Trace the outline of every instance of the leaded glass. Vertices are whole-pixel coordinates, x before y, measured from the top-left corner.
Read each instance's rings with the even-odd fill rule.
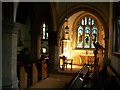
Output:
[[[42,34],[42,39],[48,39],[48,25],[47,27],[45,23],[43,23]]]
[[[91,48],[95,48],[93,44],[94,40],[97,42],[97,37],[98,35],[97,34],[98,30],[96,26],[95,25],[92,29],[92,39]]]
[[[84,40],[84,48],[90,48],[90,27],[88,25],[85,29]]]
[[[78,29],[78,35],[77,39],[78,37],[77,42],[77,46],[78,48],[82,48],[83,44],[83,28],[80,26]]]
[[[85,17],[85,25],[87,25],[87,17]]]
[[[45,39],[45,22],[43,25],[43,33],[42,31],[43,34],[42,39]]]
[[[91,18],[89,17],[88,21],[88,25],[91,25]]]
[[[93,40],[97,39],[96,40],[97,42],[98,30],[97,26],[95,26],[95,20],[89,16],[86,16],[82,18],[80,22],[79,26],[77,30],[78,30],[77,37],[77,48],[95,48],[93,44]]]
[[[94,25],[94,20],[92,18],[92,25]]]
[[[81,22],[82,24],[83,25],[84,25],[84,21],[83,18]]]

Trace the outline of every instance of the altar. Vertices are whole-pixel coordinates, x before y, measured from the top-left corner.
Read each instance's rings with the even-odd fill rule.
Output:
[[[80,55],[79,56],[81,61],[79,62],[81,62],[80,65],[89,64],[90,65],[94,64],[94,55],[92,51],[85,51],[84,53],[80,53]]]
[[[79,62],[81,62],[80,65],[89,64],[91,65],[94,64],[94,55],[79,55],[81,61]]]

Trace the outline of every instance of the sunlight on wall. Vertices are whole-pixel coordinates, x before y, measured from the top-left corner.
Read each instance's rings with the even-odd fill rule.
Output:
[[[88,55],[90,57],[94,57],[94,55],[93,50],[72,50],[70,54],[70,55],[73,60],[73,64],[83,65],[83,63],[88,63]],[[82,57],[83,57],[83,58],[82,59]],[[84,59],[84,60],[83,61],[83,59]]]

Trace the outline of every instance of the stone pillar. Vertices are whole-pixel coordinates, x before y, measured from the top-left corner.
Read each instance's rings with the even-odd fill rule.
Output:
[[[48,65],[48,73],[53,73],[58,72],[59,66],[58,52],[58,47],[56,46],[49,46],[49,52],[50,50],[49,54],[49,58],[50,58],[48,62],[49,62]]]
[[[52,31],[50,32],[49,41],[49,56],[50,60],[49,58],[48,72],[51,73],[57,72],[59,68],[59,61],[58,52],[59,54],[58,47],[57,36],[57,32],[56,31]]]
[[[18,84],[17,73],[17,34],[18,30],[12,28],[14,27],[13,23],[3,23],[2,26],[2,87],[3,89],[12,88],[18,88]]]
[[[2,16],[3,14],[2,21],[2,89],[4,89],[8,90],[8,88],[16,88],[17,90],[18,86],[17,71],[17,35],[18,29],[16,29],[16,26],[13,30],[14,24],[13,17],[14,17],[13,13],[14,11],[13,2],[7,3],[9,2],[6,2],[2,3]]]
[[[35,27],[32,26],[33,29],[32,29],[30,33],[31,35],[31,51],[30,49],[31,54],[30,52],[32,60],[34,61],[38,60],[39,56],[40,58],[40,53],[41,39],[40,32],[37,31],[39,30],[38,26],[33,26]]]

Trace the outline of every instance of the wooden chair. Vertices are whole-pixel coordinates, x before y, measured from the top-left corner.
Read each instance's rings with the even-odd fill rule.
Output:
[[[72,67],[73,59],[67,59],[63,61],[63,67],[65,67],[65,65],[67,70],[67,66],[69,63],[71,65],[71,69],[72,71]]]

